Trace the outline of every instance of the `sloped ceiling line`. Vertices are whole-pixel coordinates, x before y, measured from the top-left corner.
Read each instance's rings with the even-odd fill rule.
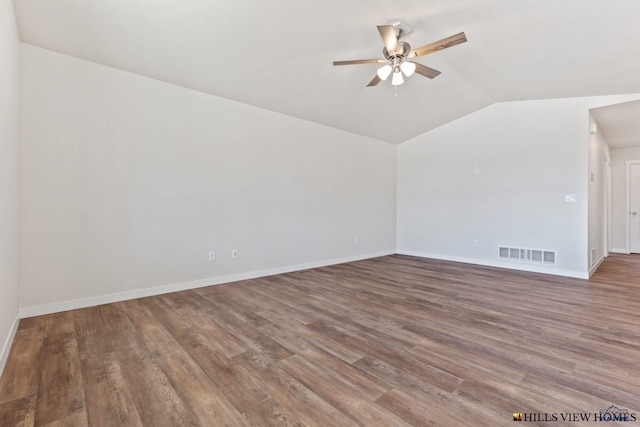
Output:
[[[107,2],[94,0],[20,0],[15,3],[21,41],[50,50],[344,130],[397,144],[498,101],[640,93],[640,62],[636,53],[640,50],[640,2],[633,0],[467,0],[376,0],[347,2],[334,0],[320,2],[205,0],[115,0]],[[408,78],[395,96],[389,83],[366,89],[365,85],[375,74],[376,64],[333,68],[332,60],[380,57],[382,46],[376,26],[399,20],[412,24],[414,31],[404,39],[415,47],[465,30],[469,42],[417,59],[421,63],[443,71],[436,79]]]

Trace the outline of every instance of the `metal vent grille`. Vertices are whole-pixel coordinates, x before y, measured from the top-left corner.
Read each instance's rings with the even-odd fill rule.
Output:
[[[500,246],[499,249],[499,259],[528,263],[550,265],[556,265],[556,251],[525,248],[519,248]]]

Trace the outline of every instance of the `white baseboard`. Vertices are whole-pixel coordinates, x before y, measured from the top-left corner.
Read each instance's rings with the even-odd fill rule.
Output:
[[[15,337],[20,319],[19,313],[15,319],[13,323],[9,333],[3,345],[2,350],[0,354],[0,377],[2,374],[9,355],[13,341]]]
[[[395,254],[414,256],[509,269],[584,279],[588,279],[592,272],[581,272],[550,267],[504,261],[493,261],[413,251],[399,250],[389,250],[359,255],[306,263],[230,275],[195,280],[171,284],[80,299],[64,301],[41,305],[19,308],[19,318],[25,318],[116,302],[179,291],[257,278],[303,270],[356,261]],[[616,252],[612,248],[611,252]]]
[[[629,254],[629,252],[624,248],[613,248],[609,250],[609,252],[616,253]]]
[[[257,278],[303,270],[356,261],[395,254],[394,250],[383,251],[359,255],[300,264],[217,277],[201,279],[165,285],[86,298],[20,308],[19,313],[19,318],[25,318],[82,308],[168,293],[173,292]]]
[[[589,277],[593,276],[592,275],[598,268],[602,263],[604,261],[604,257],[602,257],[593,265],[589,271]]]
[[[451,256],[439,254],[419,252],[414,251],[398,250],[397,253],[401,255],[406,255],[450,261],[509,269],[514,270],[555,275],[583,279],[589,279],[588,273],[576,271],[560,269],[540,265],[502,261],[492,261],[479,259]]]

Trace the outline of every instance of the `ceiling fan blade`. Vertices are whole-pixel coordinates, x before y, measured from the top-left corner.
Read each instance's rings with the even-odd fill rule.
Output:
[[[419,74],[429,78],[432,79],[438,76],[441,72],[437,70],[431,68],[415,62],[413,62],[416,66],[415,72]]]
[[[415,49],[410,52],[407,56],[409,58],[425,55],[457,45],[466,42],[467,40],[465,33],[462,32],[437,41],[436,41]]]
[[[354,60],[338,61],[334,61],[333,64],[334,66],[347,65],[365,64],[376,63],[380,63],[387,62],[386,60],[382,59],[365,59],[363,60]]]
[[[377,86],[376,85],[381,81],[380,77],[376,75],[367,85],[367,87]]]
[[[377,26],[379,32],[381,36],[386,49],[389,54],[393,55],[397,53],[399,48],[398,43],[398,39],[397,39],[394,27],[391,25],[383,25],[381,26]]]

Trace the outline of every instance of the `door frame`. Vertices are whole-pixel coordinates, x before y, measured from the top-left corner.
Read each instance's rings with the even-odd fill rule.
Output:
[[[626,163],[626,249],[626,253],[630,254],[630,226],[631,214],[630,216],[631,208],[630,206],[631,202],[631,178],[630,173],[631,165],[640,165],[640,159],[638,160],[627,160]]]
[[[611,201],[612,183],[612,164],[609,156],[605,154],[603,174],[603,226],[603,257],[608,257],[610,248],[611,218],[611,207],[612,199]]]

